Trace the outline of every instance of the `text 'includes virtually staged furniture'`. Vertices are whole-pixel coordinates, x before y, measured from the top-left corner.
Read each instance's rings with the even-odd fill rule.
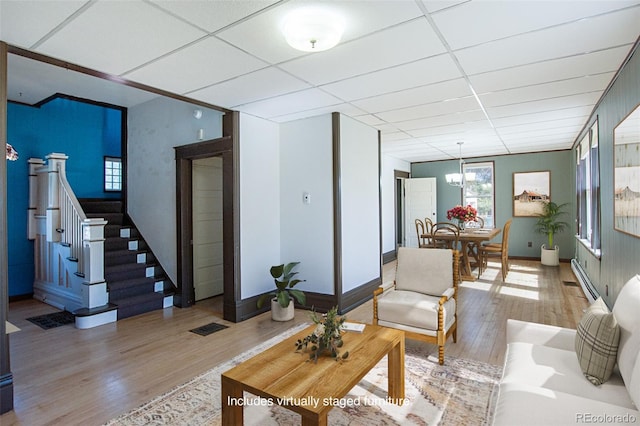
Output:
[[[444,346],[448,337],[452,336],[455,343],[457,338],[457,300],[459,276],[459,254],[458,250],[442,249],[427,249],[400,247],[398,251],[398,258],[394,286],[386,291],[381,287],[374,291],[373,308],[373,322],[378,325],[403,330],[408,338],[425,341],[437,344],[439,349],[439,364],[444,364]]]
[[[596,300],[586,311],[576,330],[509,319],[507,325],[507,349],[493,425],[546,425],[592,423],[609,424],[637,424],[640,420],[640,297],[640,275],[636,275],[625,284],[618,296],[611,313],[601,299]]]
[[[371,325],[367,325],[362,333],[346,333],[343,337],[343,350],[349,352],[349,357],[341,362],[330,356],[318,357],[317,362],[309,359],[308,353],[295,351],[297,341],[314,332],[315,324],[286,339],[267,350],[223,373],[221,379],[222,425],[243,425],[243,405],[251,405],[245,398],[245,391],[257,396],[262,403],[270,405],[282,405],[302,415],[302,425],[327,425],[327,415],[331,409],[342,404],[342,399],[386,354],[388,358],[388,403],[403,404],[405,396],[404,382],[405,378],[404,365],[405,354],[404,335],[402,331]]]

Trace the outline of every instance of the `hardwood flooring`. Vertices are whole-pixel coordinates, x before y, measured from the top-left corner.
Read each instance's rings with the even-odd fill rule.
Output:
[[[66,326],[44,331],[25,318],[56,311],[54,307],[32,300],[10,303],[8,319],[22,330],[10,335],[11,365],[14,378],[15,410],[0,416],[1,425],[99,425],[204,372],[297,324],[309,321],[308,311],[297,310],[294,321],[280,323],[271,321],[269,312],[237,324],[222,320],[220,298],[213,298],[186,309],[172,308],[145,314],[87,330]],[[506,283],[502,284],[499,263],[490,263],[481,280],[462,283],[459,293],[459,316],[458,343],[447,342],[445,356],[461,357],[501,365],[504,359],[506,318],[512,318],[574,328],[588,303],[579,286],[564,286],[563,281],[576,281],[567,263],[557,268],[545,267],[534,261],[513,261]],[[368,301],[345,315],[350,319],[370,323],[372,319],[372,302]],[[224,323],[228,328],[208,336],[198,336],[189,330],[212,322]],[[393,282],[394,262],[384,266],[383,282]],[[433,348],[437,355],[437,346],[422,343]]]

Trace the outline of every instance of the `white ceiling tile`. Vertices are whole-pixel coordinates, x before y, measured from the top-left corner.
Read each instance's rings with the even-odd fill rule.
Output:
[[[0,1],[0,40],[25,48],[29,48],[81,8],[89,2],[77,1],[66,1]]]
[[[354,116],[355,119],[368,125],[373,126],[384,124],[385,122],[380,119],[374,115],[369,114],[365,114],[367,115]]]
[[[203,89],[188,93],[190,97],[217,105],[229,108],[234,108],[240,105],[290,93],[311,87],[307,84],[274,67],[269,67],[225,81]]]
[[[395,141],[404,140],[408,138],[407,134],[403,132],[394,132],[392,133],[382,133],[382,139],[383,143],[386,142],[390,142]]]
[[[211,33],[227,26],[238,20],[267,8],[279,0],[253,0],[231,1],[206,1],[154,0],[150,0],[154,3],[166,10],[178,16]]]
[[[485,120],[486,119],[482,111],[479,108],[478,110],[455,113],[441,116],[428,117],[424,117],[412,120],[403,121],[394,123],[395,126],[400,130],[411,132],[415,136],[421,136],[416,132],[422,129],[427,129],[432,127],[443,126],[454,124],[470,122]]]
[[[116,83],[106,79],[99,79],[89,75],[37,61],[13,54],[9,54],[8,59],[8,78],[11,82],[8,88],[7,97],[25,104],[34,105],[58,93],[118,106],[129,105],[134,105],[146,102],[159,96],[153,93]],[[45,76],[47,78],[33,78],[34,75]],[[51,86],[51,81],[55,81],[55,86]]]
[[[242,49],[273,64],[289,60],[305,54],[288,46],[281,32],[282,23],[287,14],[299,7],[305,5],[305,1],[294,0],[283,3],[272,9],[248,19],[220,32],[219,36]],[[373,8],[371,3],[367,1],[314,1],[313,5],[325,7],[342,16],[345,21],[345,31],[342,38],[343,43],[348,41],[420,16],[421,12],[414,1],[378,0]]]
[[[438,102],[406,108],[382,112],[377,114],[383,120],[391,122],[399,122],[427,117],[438,117],[456,113],[476,110],[480,109],[475,97],[467,97],[465,98],[460,98],[448,101]]]
[[[524,34],[456,51],[455,54],[467,74],[473,74],[568,56],[575,55],[628,44],[630,49],[632,43],[638,38],[638,22],[640,22],[640,6],[623,12],[616,12],[559,26],[544,30]]]
[[[591,93],[566,96],[517,104],[504,106],[492,107],[486,109],[491,119],[516,115],[556,110],[560,110],[566,108],[571,108],[583,106],[593,107],[601,95],[601,92],[593,92]]]
[[[440,55],[355,77],[321,86],[323,89],[347,101],[369,97],[379,94],[394,92],[406,89],[454,79],[461,75],[449,54]]]
[[[586,1],[580,0],[566,1],[543,1],[526,0],[522,1],[473,1],[433,14],[433,19],[452,49],[458,49],[565,23],[592,16],[633,5],[637,1]],[[464,31],[459,30],[464,27]]]
[[[125,75],[128,78],[156,87],[161,87],[180,94],[198,89],[265,67],[265,63],[213,37],[209,37],[203,40],[199,41]]]
[[[464,79],[457,79],[455,80],[428,85],[364,99],[351,102],[355,105],[371,113],[375,113],[399,109],[406,107],[472,96],[472,92]]]
[[[566,96],[584,93],[589,93],[604,90],[613,77],[615,73],[606,73],[596,75],[581,77],[541,84],[505,90],[483,94],[479,96],[482,103],[486,108],[504,105],[508,105],[539,100],[550,99]]]
[[[272,118],[273,121],[280,122],[286,122],[300,119],[310,117],[337,112],[349,116],[359,115],[363,113],[362,111],[352,105],[345,103],[341,104],[334,104],[322,107],[289,114],[280,115]]]
[[[476,93],[481,93],[506,89],[584,76],[616,71],[628,53],[630,48],[625,46],[601,51],[531,64],[490,72],[469,76]]]
[[[458,5],[467,2],[471,0],[421,0],[429,12],[432,13]]]
[[[445,49],[425,19],[416,19],[407,23],[384,30],[350,42],[343,43],[332,49],[296,59],[281,65],[282,68],[301,78],[314,84],[324,84],[386,68],[396,66],[443,53]],[[420,40],[420,43],[407,43],[406,40]]]
[[[340,105],[342,102],[338,99],[318,89],[314,88],[272,98],[243,105],[238,108],[239,111],[259,116],[259,117],[270,118],[291,114],[301,113],[307,111],[333,105]],[[364,113],[360,110],[360,114]]]
[[[77,63],[90,68],[118,75],[202,37],[205,33],[146,3],[129,1],[125,2],[115,1],[108,1],[95,3],[38,47],[38,52]]]
[[[508,138],[512,135],[518,136],[532,134],[536,132],[557,132],[569,128],[578,128],[577,131],[581,129],[588,118],[588,116],[579,116],[581,117],[559,119],[546,121],[542,123],[526,123],[515,125],[500,127],[496,128],[497,132],[504,138]]]
[[[572,107],[534,113],[507,116],[499,118],[492,118],[492,123],[499,129],[511,126],[517,126],[530,124],[537,126],[543,126],[548,122],[552,124],[557,120],[566,119],[576,119],[582,117],[586,120],[591,110],[591,105]]]

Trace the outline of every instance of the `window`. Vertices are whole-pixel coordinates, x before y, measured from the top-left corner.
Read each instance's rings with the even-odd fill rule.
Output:
[[[104,157],[104,188],[105,192],[122,191],[122,167],[121,158],[115,157]]]
[[[479,215],[484,219],[485,227],[495,227],[494,204],[494,162],[486,162],[484,163],[468,163],[463,165],[463,172],[466,178],[466,182],[463,195],[463,205],[471,205],[477,209]]]
[[[576,177],[577,203],[577,234],[582,241],[598,255],[600,250],[600,199],[599,164],[598,135],[598,125],[597,120],[581,141],[576,151],[577,172]]]

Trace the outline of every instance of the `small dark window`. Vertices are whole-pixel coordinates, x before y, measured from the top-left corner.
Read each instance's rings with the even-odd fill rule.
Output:
[[[104,157],[104,188],[105,192],[122,191],[122,165],[121,158],[115,157]]]

